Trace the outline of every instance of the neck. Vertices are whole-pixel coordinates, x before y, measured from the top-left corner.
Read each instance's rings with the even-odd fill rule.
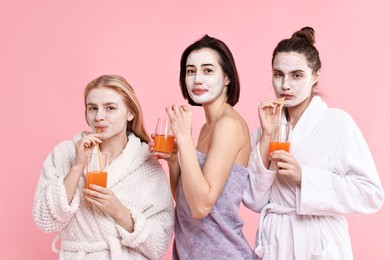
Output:
[[[102,140],[104,141],[100,144],[100,148],[102,152],[107,152],[109,156],[109,160],[110,162],[119,156],[122,152],[127,144],[128,138],[125,133],[117,136],[112,137],[108,139]]]
[[[205,109],[206,124],[209,125],[210,125],[216,122],[222,115],[226,107],[229,106],[226,102],[225,100],[219,99],[214,102],[209,104],[203,105],[204,111]]]
[[[292,125],[294,127],[297,123],[304,112],[310,103],[312,98],[311,96],[298,105],[293,107],[287,107],[287,119],[288,123]]]

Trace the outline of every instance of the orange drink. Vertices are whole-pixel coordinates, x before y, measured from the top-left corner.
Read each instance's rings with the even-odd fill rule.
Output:
[[[284,150],[287,152],[291,151],[290,150],[290,136],[292,128],[292,126],[288,124],[280,123],[276,123],[271,133],[271,138],[269,148],[269,154],[270,154],[276,150]]]
[[[286,150],[284,151],[289,152],[290,148],[290,143],[288,142],[271,142],[269,148],[269,154],[270,154],[276,150]]]
[[[90,188],[89,186],[90,184],[94,184],[103,187],[107,188],[107,184],[108,154],[105,152],[93,152],[88,154],[87,172],[86,177],[86,188]]]
[[[158,119],[155,132],[154,140],[155,144],[154,149],[155,152],[160,152],[170,154],[172,153],[174,145],[174,136],[172,133],[170,126],[170,122],[168,118],[158,118]]]
[[[107,187],[107,173],[106,171],[100,172],[102,171],[91,171],[93,172],[88,172],[86,178],[86,188],[89,188],[90,184],[94,184],[103,187]]]
[[[155,135],[154,139],[155,145],[154,150],[157,152],[161,152],[170,154],[171,153],[172,153],[174,145],[174,136],[172,135]]]

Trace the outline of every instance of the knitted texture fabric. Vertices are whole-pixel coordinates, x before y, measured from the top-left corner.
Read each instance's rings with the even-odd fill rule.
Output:
[[[85,174],[80,178],[77,189],[71,202],[68,203],[65,187],[63,182],[64,178],[69,172],[75,161],[75,144],[81,137],[81,133],[72,140],[62,142],[55,147],[45,160],[34,196],[33,217],[37,226],[45,232],[58,232],[61,239],[60,259],[159,259],[165,252],[172,238],[174,221],[174,214],[173,203],[168,183],[162,167],[151,155],[146,144],[133,134],[129,135],[127,144],[122,153],[109,164],[107,188],[113,191],[116,197],[130,210],[134,225],[134,231],[130,233],[99,209],[87,201],[82,195],[81,191],[85,186]]]

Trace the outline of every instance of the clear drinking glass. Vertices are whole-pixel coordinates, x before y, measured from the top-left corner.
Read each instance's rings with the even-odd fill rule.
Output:
[[[86,188],[90,188],[89,187],[90,184],[94,184],[103,187],[107,187],[107,178],[108,158],[108,154],[104,152],[95,152],[93,153],[88,153],[87,173],[86,180]]]
[[[154,140],[155,144],[154,149],[155,152],[160,152],[169,154],[172,153],[174,146],[174,136],[171,131],[170,124],[170,122],[168,118],[158,118],[157,124],[156,127]]]
[[[280,123],[276,123],[271,134],[271,139],[269,149],[269,154],[276,150],[284,150],[288,152],[290,151],[290,137],[292,129],[292,127],[290,124]]]

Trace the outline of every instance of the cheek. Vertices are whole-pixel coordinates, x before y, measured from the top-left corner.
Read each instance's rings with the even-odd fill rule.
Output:
[[[86,113],[85,118],[87,122],[88,126],[89,125],[93,122],[93,117],[90,113]]]
[[[204,83],[211,89],[215,91],[218,91],[224,87],[224,85],[222,79],[215,77],[212,77],[205,79]]]
[[[276,90],[281,89],[282,85],[282,80],[280,79],[274,79],[272,80],[273,88]]]
[[[303,90],[301,91],[307,93],[311,92],[312,87],[312,83],[310,79],[307,80],[303,83],[301,89]]]
[[[188,90],[189,90],[194,86],[193,81],[194,83],[194,77],[187,77],[185,78],[185,82],[187,89]]]

